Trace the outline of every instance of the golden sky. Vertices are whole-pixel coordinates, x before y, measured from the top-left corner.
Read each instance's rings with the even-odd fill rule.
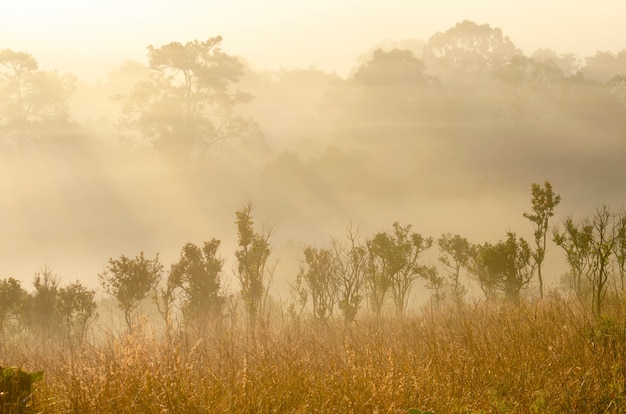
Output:
[[[540,47],[552,48],[558,52],[573,52],[585,57],[599,50],[619,51],[626,48],[626,26],[623,21],[626,11],[626,2],[622,0],[579,1],[567,0],[511,0],[440,1],[378,0],[320,0],[313,2],[299,2],[283,0],[248,1],[244,0],[215,1],[211,0],[5,0],[0,15],[0,47],[29,52],[37,58],[43,68],[75,72],[79,77],[95,79],[127,59],[140,60],[145,58],[145,47],[150,44],[157,46],[173,41],[186,41],[220,35],[224,37],[223,46],[226,52],[244,57],[259,69],[289,68],[314,66],[344,75],[356,64],[356,58],[375,44],[386,39],[400,40],[408,38],[426,39],[437,31],[444,31],[460,21],[467,19],[501,28],[527,54]]]

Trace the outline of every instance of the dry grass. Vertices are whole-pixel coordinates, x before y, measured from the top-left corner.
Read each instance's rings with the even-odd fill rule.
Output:
[[[469,306],[461,311],[426,309],[418,315],[401,320],[393,319],[362,321],[348,328],[338,325],[320,326],[314,323],[284,324],[251,334],[242,329],[216,328],[201,336],[181,336],[167,340],[158,338],[145,326],[133,335],[109,339],[96,346],[72,353],[14,351],[15,358],[29,368],[46,370],[46,379],[36,387],[36,410],[48,413],[202,413],[210,412],[376,413],[406,413],[410,406],[441,413],[542,413],[583,412],[587,413],[626,412],[626,319],[618,315],[619,305],[602,320],[596,322],[575,304],[554,298],[533,304]]]

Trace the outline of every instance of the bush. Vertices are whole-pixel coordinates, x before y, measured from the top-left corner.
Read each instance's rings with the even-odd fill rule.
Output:
[[[26,372],[20,368],[10,367],[0,367],[0,405],[2,414],[24,413],[28,412],[27,409],[31,400],[32,386],[33,383],[43,378],[43,371],[39,371],[31,373]]]

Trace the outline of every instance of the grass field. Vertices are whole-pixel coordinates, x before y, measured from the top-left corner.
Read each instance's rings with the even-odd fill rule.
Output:
[[[110,335],[98,343],[76,350],[6,345],[3,357],[30,370],[45,370],[45,379],[36,383],[32,412],[53,413],[370,413],[407,413],[410,407],[441,413],[587,413],[626,412],[626,317],[620,303],[607,304],[605,316],[597,321],[574,300],[552,297],[537,303],[467,305],[463,310],[427,308],[403,319],[391,318],[363,320],[346,327],[339,323],[320,324],[306,319],[275,322],[253,332],[242,327],[215,327],[200,334],[179,334],[168,337],[155,334],[147,324],[140,325],[132,335]]]

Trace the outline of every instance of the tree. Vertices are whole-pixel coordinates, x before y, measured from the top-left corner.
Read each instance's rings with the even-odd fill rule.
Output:
[[[472,250],[471,244],[464,238],[457,234],[453,236],[449,233],[445,233],[437,241],[440,251],[439,260],[447,271],[453,297],[455,303],[459,306],[463,303],[463,299],[468,289],[460,283],[460,279],[461,269],[469,266]]]
[[[614,244],[613,252],[620,284],[620,290],[623,292],[626,288],[626,210],[622,209],[617,215],[616,220],[616,240]]]
[[[244,67],[238,58],[222,52],[220,45],[223,39],[218,36],[202,42],[195,40],[184,44],[173,42],[157,48],[149,46],[148,51],[151,73],[151,78],[136,85],[125,101],[120,127],[127,132],[139,131],[143,136],[151,140],[155,149],[174,160],[182,161],[199,158],[216,142],[237,136],[247,136],[256,131],[252,121],[235,116],[234,109],[237,105],[251,101],[252,95],[235,90],[234,86],[242,75]]]
[[[626,49],[625,49],[616,54],[608,51],[597,51],[595,55],[585,59],[585,65],[581,70],[582,74],[587,78],[602,83],[608,82],[616,76],[622,76],[626,75]]]
[[[58,313],[56,311],[56,303],[58,299],[58,294],[59,278],[48,266],[44,266],[41,270],[35,273],[33,283],[34,291],[30,297],[30,322],[32,326],[36,328],[37,332],[43,335],[42,339],[49,339],[50,334],[57,331],[58,326],[60,322]]]
[[[302,263],[297,278],[297,284],[302,298],[311,298],[314,318],[322,322],[326,322],[332,315],[334,307],[337,301],[337,291],[336,268],[335,258],[330,249],[319,249],[309,246],[304,249]]]
[[[41,142],[44,137],[51,136],[51,130],[58,130],[59,126],[68,124],[69,114],[67,100],[75,88],[75,78],[70,74],[60,75],[55,72],[49,72],[39,71],[37,61],[29,54],[5,49],[0,51],[0,101],[0,140],[4,140],[6,144],[23,148],[35,142]]]
[[[514,126],[538,124],[542,121],[552,122],[557,114],[561,113],[567,85],[562,71],[555,63],[547,62],[541,62],[521,55],[511,57],[510,61],[493,72],[494,78],[501,81],[496,88],[501,90],[501,99],[504,103],[498,110],[498,117],[505,118],[509,121],[514,121]]]
[[[353,118],[354,128],[362,128],[364,122],[371,135],[378,136],[382,133],[389,135],[389,131],[393,131],[393,135],[407,136],[425,118],[429,117],[438,100],[439,92],[437,80],[426,73],[426,65],[409,50],[394,49],[387,52],[377,48],[373,53],[371,59],[359,67],[352,77],[346,83],[347,96],[351,96],[355,104],[346,106],[348,110],[346,120]]]
[[[159,261],[157,253],[155,259],[149,260],[145,258],[143,252],[138,256],[131,260],[123,254],[119,259],[114,259],[110,258],[108,263],[103,272],[98,275],[100,283],[104,290],[116,299],[120,308],[124,314],[125,321],[129,331],[132,331],[132,315],[138,306],[140,301],[146,298],[148,293],[155,288],[162,276],[163,267]]]
[[[540,299],[544,297],[544,293],[542,271],[542,264],[545,258],[547,235],[549,227],[549,220],[554,214],[555,207],[560,203],[561,197],[554,193],[552,186],[547,180],[542,188],[539,184],[531,183],[531,194],[532,212],[523,214],[524,217],[531,221],[533,226],[536,250],[531,254],[537,266],[537,274],[539,282]]]
[[[505,240],[501,240],[495,244],[487,243],[474,246],[470,268],[472,273],[477,276],[483,291],[488,299],[493,299],[499,291],[504,293],[507,299],[516,304],[520,302],[520,292],[531,280],[534,272],[535,264],[531,259],[531,250],[527,242],[522,238],[517,238],[516,234],[509,231]]]
[[[60,288],[57,295],[56,307],[57,311],[62,319],[66,336],[70,343],[75,339],[79,344],[84,342],[88,328],[95,320],[97,316],[96,312],[95,291],[88,289],[78,281],[67,286]]]
[[[11,277],[11,278],[0,280],[0,336],[4,339],[6,329],[11,318],[15,318],[19,316],[22,311],[25,300],[27,296],[27,292],[21,287],[21,283],[17,280]]]
[[[423,58],[426,64],[439,75],[448,78],[459,73],[486,74],[493,69],[501,67],[510,61],[513,56],[521,55],[521,51],[516,48],[509,38],[503,35],[501,29],[491,27],[487,24],[479,25],[474,22],[466,20],[457,24],[444,33],[438,32],[429,39],[423,51]]]
[[[354,321],[358,310],[363,298],[363,287],[367,273],[368,255],[367,248],[358,242],[358,232],[350,227],[347,230],[348,246],[342,246],[337,242],[333,242],[333,251],[335,259],[335,265],[338,300],[338,306],[344,316],[344,322],[346,325]]]
[[[178,262],[172,265],[169,276],[168,282],[171,286],[182,290],[184,297],[184,308],[186,316],[191,320],[215,319],[221,316],[225,300],[222,290],[221,276],[224,260],[218,256],[220,241],[215,238],[204,243],[202,248],[192,243],[187,243],[182,249]]]
[[[264,297],[267,291],[266,283],[271,274],[266,264],[271,253],[269,240],[271,236],[269,229],[261,233],[257,233],[254,229],[254,222],[252,216],[253,204],[248,201],[236,214],[236,221],[238,232],[238,249],[235,253],[237,261],[237,271],[236,275],[241,285],[241,295],[246,307],[249,325],[255,327],[260,314]]]
[[[614,247],[619,237],[616,233],[619,225],[615,223],[615,217],[610,211],[607,205],[597,208],[592,220],[593,232],[594,237],[591,238],[591,243],[593,258],[591,273],[590,272],[593,299],[592,306],[595,315],[599,317],[601,315],[602,303],[607,292],[610,268],[610,262]]]
[[[373,52],[372,58],[358,69],[353,76],[353,80],[358,84],[365,86],[378,86],[385,87],[396,85],[403,87],[431,82],[432,78],[426,74],[426,68],[423,62],[414,56],[413,52],[406,50],[394,49],[385,53],[382,49],[378,49]]]
[[[554,50],[543,48],[541,49],[537,49],[530,57],[537,62],[548,65],[552,65],[557,67],[560,69],[564,76],[568,77],[573,76],[578,72],[582,64],[582,60],[577,55],[570,53],[566,53],[558,55]]]
[[[563,220],[563,232],[556,226],[553,231],[553,241],[565,251],[567,262],[571,270],[573,279],[573,289],[579,298],[583,299],[585,291],[584,280],[590,270],[592,264],[591,259],[591,255],[593,232],[593,226],[589,220],[583,220],[577,225],[570,216]]]
[[[582,277],[586,278],[587,285],[591,286],[591,305],[594,315],[600,318],[602,311],[602,305],[608,290],[610,278],[613,274],[613,269],[617,267],[617,275],[621,288],[623,289],[623,274],[624,241],[626,237],[626,217],[623,211],[618,214],[611,211],[608,206],[604,205],[597,209],[591,218],[585,218],[577,224],[569,217],[563,223],[564,228],[562,232],[556,227],[554,231],[554,240],[557,245],[563,248],[575,279],[575,290],[580,299],[584,298],[582,294],[584,285]]]
[[[379,315],[386,292],[390,288],[392,292],[397,315],[403,315],[405,310],[412,284],[419,277],[429,279],[432,274],[429,267],[417,264],[421,253],[431,247],[433,242],[432,238],[426,238],[417,233],[411,232],[412,225],[401,226],[397,221],[393,225],[393,233],[389,234],[385,232],[378,233],[367,243],[371,259],[370,270],[368,274],[368,283],[374,311]]]

